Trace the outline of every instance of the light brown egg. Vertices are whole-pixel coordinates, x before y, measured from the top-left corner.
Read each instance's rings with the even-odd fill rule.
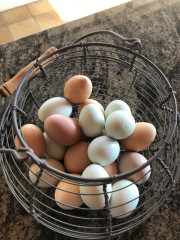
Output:
[[[55,176],[55,174],[53,178],[53,173],[51,173],[46,170],[44,170],[42,174],[41,179],[38,184],[39,187],[47,188],[52,186],[50,185],[55,185],[57,184],[59,180]],[[31,181],[31,182],[35,183],[37,179],[37,177],[40,172],[40,167],[36,164],[34,162],[30,168],[29,173],[29,177]],[[64,165],[63,167],[62,163],[56,160],[50,158],[46,158],[48,159],[45,159],[50,166],[61,171],[65,172]]]
[[[109,176],[114,176],[112,175],[118,174],[118,169],[117,162],[114,162],[106,166],[103,166],[104,170],[105,169]]]
[[[131,151],[138,152],[143,150],[149,146],[154,140],[156,135],[156,129],[152,124],[145,122],[137,122],[139,123],[135,123],[135,129],[133,133],[128,137],[119,141],[121,146],[125,149],[129,151]]]
[[[70,182],[65,181],[67,182],[61,181],[59,182],[55,191],[55,200],[58,206],[63,209],[67,210],[71,210],[75,208],[80,207],[83,203],[82,198],[81,200],[81,196],[79,193],[79,186],[73,183],[72,185]],[[78,174],[74,174],[72,175],[81,176]],[[62,204],[72,205],[71,206],[67,206]]]
[[[80,141],[74,145],[69,147],[66,152],[65,154],[64,161],[64,165],[66,170],[70,173],[79,173],[81,174],[84,170],[85,168],[91,164],[91,162],[88,156],[87,151],[89,145],[88,143],[84,141]]]
[[[44,128],[46,133],[51,140],[57,144],[65,146],[69,146],[74,144],[78,142],[80,140],[81,132],[78,122],[76,120],[64,115],[58,114],[54,114],[56,115],[52,115],[47,118],[46,119],[44,123]]]
[[[128,172],[134,169],[139,167],[148,161],[147,160],[143,155],[142,155],[138,153],[134,152],[127,152],[123,154],[119,157],[119,171],[122,173]],[[148,165],[148,166],[134,174],[128,177],[128,179],[139,184],[146,182],[149,179],[150,175],[150,165]]]
[[[67,99],[73,103],[81,103],[87,100],[90,96],[92,92],[92,83],[90,79],[86,76],[82,75],[78,75],[71,77],[66,83],[64,89],[64,94]]]
[[[26,142],[30,149],[31,148],[34,152],[34,153],[37,157],[41,157],[43,154],[45,150],[45,141],[44,136],[40,128],[33,124],[27,124],[21,127],[21,131]],[[14,141],[17,148],[23,147],[19,140],[17,136],[16,136]],[[20,153],[22,157],[26,157],[27,155],[28,154],[21,152],[23,153]]]
[[[80,113],[83,107],[87,105],[88,104],[93,104],[97,106],[99,109],[100,107],[100,109],[102,112],[104,116],[104,109],[102,105],[97,101],[92,99],[87,99],[87,100],[83,102],[80,104],[79,103],[78,111],[78,115],[80,115]]]

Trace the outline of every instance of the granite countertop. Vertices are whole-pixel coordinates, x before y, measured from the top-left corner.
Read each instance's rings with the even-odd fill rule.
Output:
[[[180,108],[180,0],[135,0],[87,17],[52,28],[44,31],[6,44],[0,45],[0,84],[12,78],[16,73],[30,62],[38,57],[47,49],[52,46],[59,48],[70,44],[75,40],[84,35],[90,32],[98,30],[112,30],[126,37],[136,37],[142,40],[143,48],[142,54],[152,60],[167,76],[177,94],[177,100],[179,110]],[[0,192],[0,240],[21,240],[71,239],[69,238],[55,234],[38,223],[30,216],[25,211],[10,192],[1,171],[0,172],[1,181]],[[176,240],[180,239],[180,220],[179,216],[180,210],[180,182],[178,182],[174,191],[163,206],[141,226],[117,238],[119,240],[123,239],[132,240],[142,239],[151,240],[157,239],[162,240]]]

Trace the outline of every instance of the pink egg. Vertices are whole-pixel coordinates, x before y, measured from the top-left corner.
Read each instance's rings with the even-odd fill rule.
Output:
[[[143,155],[142,155],[138,153],[134,152],[127,152],[123,154],[119,157],[119,169],[120,173],[123,173],[128,172],[134,169],[139,167],[148,161],[147,160]],[[148,166],[134,174],[128,177],[128,179],[139,184],[146,182],[149,179],[150,175],[150,165],[148,165]]]
[[[55,114],[50,116],[45,120],[44,125],[44,127],[45,131],[49,138],[57,144],[65,146],[69,146],[74,144],[78,142],[80,140],[81,132],[79,125],[77,121],[67,116],[59,114]]]

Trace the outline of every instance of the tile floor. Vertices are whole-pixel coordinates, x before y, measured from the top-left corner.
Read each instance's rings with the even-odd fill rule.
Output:
[[[40,31],[64,23],[64,22],[56,12],[49,2],[48,0],[39,0],[39,1],[31,3],[2,12],[0,12],[0,44],[4,43],[23,37]]]
[[[39,0],[25,5],[1,12],[0,13],[0,44],[2,44],[34,33],[56,26],[65,22],[71,21],[78,18],[83,17],[88,15],[120,4],[132,0],[70,0]]]

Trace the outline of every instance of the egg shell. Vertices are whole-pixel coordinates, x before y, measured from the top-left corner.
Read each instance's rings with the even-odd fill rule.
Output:
[[[113,138],[116,139],[124,139],[131,135],[133,133],[135,126],[135,121],[132,115],[127,112],[123,110],[119,110],[110,114],[107,119],[105,125],[105,129],[108,135]]]
[[[104,166],[108,165],[115,161],[118,157],[120,152],[120,148],[119,143],[115,140],[107,136],[101,136],[96,138],[89,144],[88,151],[88,155],[91,162]]]
[[[136,208],[138,204],[139,200],[139,191],[136,185],[131,182],[132,181],[126,180],[121,180],[113,184],[112,189],[112,195],[109,204],[110,209],[111,213],[112,216],[118,218],[123,218],[129,216]]]
[[[51,98],[44,102],[39,109],[38,114],[39,119],[44,122],[46,118],[54,114],[60,114],[68,116],[70,116],[72,112],[72,104],[66,99],[62,97],[53,97],[55,98]]]
[[[91,186],[82,186],[81,184],[80,189],[81,197],[83,201],[89,208],[94,209],[102,209],[105,205],[105,200],[103,188],[103,185]],[[91,164],[85,169],[82,175],[82,177],[87,178],[94,178],[109,177],[107,173],[104,168],[96,164]],[[108,194],[109,200],[111,196],[112,185],[108,183],[106,189]],[[86,195],[86,194],[90,194],[91,195]]]
[[[118,169],[117,162],[116,161],[112,163],[103,167],[105,169],[109,176],[114,176],[112,175],[118,174]]]
[[[61,181],[59,182],[55,191],[55,200],[57,205],[61,208],[67,210],[71,210],[75,208],[80,207],[83,203],[83,201],[82,201],[79,189],[79,186],[73,183],[72,185],[70,181],[69,182],[66,179],[65,181]],[[74,174],[72,175],[81,176],[78,174]],[[67,205],[71,205],[72,206],[67,206]]]
[[[80,136],[80,140],[84,141],[88,141],[87,142],[91,140],[91,138],[86,136],[86,134],[85,136],[81,129],[80,128],[81,133]],[[75,118],[73,118],[76,122],[77,120],[78,126],[79,124],[79,119]]]
[[[47,118],[44,123],[44,128],[46,133],[51,140],[57,144],[65,146],[69,146],[74,144],[78,142],[80,140],[81,132],[79,125],[77,121],[67,116],[58,114],[54,114],[56,115],[52,115]]]
[[[53,97],[55,98],[51,98],[44,102],[39,109],[38,114],[39,119],[43,122],[44,122],[46,118],[54,114],[62,114],[68,116],[70,116],[72,112],[72,104],[66,99],[62,97]]]
[[[105,125],[105,121],[104,116],[99,108],[93,104],[87,104],[82,110],[79,116],[79,124],[83,133],[87,136],[90,137],[95,137],[101,134],[102,131]]]
[[[66,152],[65,154],[64,161],[64,165],[66,170],[70,173],[79,173],[81,174],[85,169],[85,168],[91,164],[91,160],[90,162],[87,152],[87,150],[89,145],[90,144],[84,141],[80,141],[74,145],[69,147]]]
[[[73,103],[81,103],[83,102],[89,98],[92,92],[92,83],[90,79],[86,76],[82,75],[77,75],[75,76],[74,76],[67,81],[64,87],[64,94],[67,99]]]
[[[78,115],[80,115],[80,113],[83,107],[89,104],[93,104],[99,108],[100,108],[100,109],[102,112],[104,116],[104,109],[102,105],[97,101],[93,99],[87,99],[86,101],[80,104],[79,103],[78,110]]]
[[[147,159],[141,154],[134,152],[127,152],[123,154],[119,157],[118,165],[120,173],[125,173],[130,171],[134,169],[139,167],[147,162]],[[128,177],[128,179],[136,183],[137,184],[141,184],[145,182],[149,179],[150,175],[150,165],[148,165],[148,166],[134,174]]]
[[[61,160],[63,159],[65,154],[66,148],[65,146],[59,145],[55,143],[49,138],[45,132],[44,131],[45,145],[45,154],[49,157],[57,160]]]
[[[128,137],[128,138],[121,140],[120,141],[121,146],[125,149],[129,151],[131,151],[138,152],[143,150],[149,146],[154,140],[156,136],[156,129],[151,123],[143,122],[137,122],[135,125],[135,129],[131,136]]]
[[[106,132],[105,128],[104,128],[101,133],[101,136],[108,136],[107,132]]]
[[[46,188],[51,187],[51,185],[56,185],[58,183],[59,179],[55,177],[55,174],[53,178],[53,173],[49,172],[47,171],[49,170],[44,170],[41,176],[40,180],[38,184],[39,187]],[[35,183],[37,179],[37,177],[40,172],[40,167],[36,164],[35,163],[31,165],[29,172],[29,177],[32,183]],[[63,166],[61,162],[58,161],[53,159],[48,158],[44,160],[52,167],[61,171],[65,172],[64,166]]]
[[[37,126],[33,124],[25,124],[25,125],[21,127],[21,131],[24,138],[29,148],[31,148],[34,152],[34,153],[37,157],[41,157],[43,154],[45,150],[45,141],[44,136],[40,128]],[[22,145],[19,140],[17,136],[16,136],[14,140],[15,142],[16,148],[18,148],[22,147]],[[27,154],[22,152],[19,154],[23,157],[26,157],[27,155]]]
[[[130,107],[127,105],[127,103],[121,100],[115,100],[111,102],[110,102],[106,108],[105,111],[105,118],[107,119],[108,116],[112,113],[119,110],[123,110],[128,112],[130,115],[131,113]]]

